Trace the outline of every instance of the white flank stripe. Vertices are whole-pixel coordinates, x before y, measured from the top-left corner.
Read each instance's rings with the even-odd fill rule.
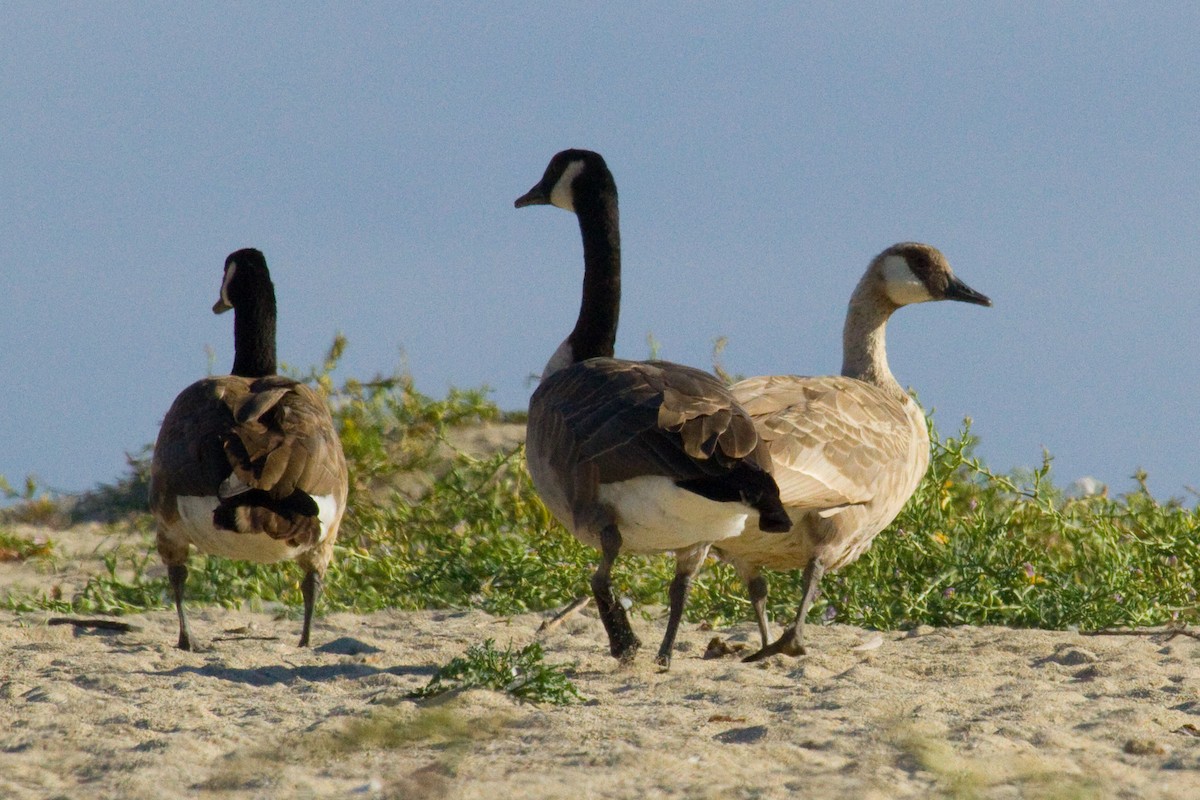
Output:
[[[319,510],[318,515],[321,525],[321,529],[319,541],[323,542],[329,534],[330,528],[337,516],[338,512],[338,506],[337,501],[334,495],[328,495],[318,496],[314,495],[312,496],[317,505]]]
[[[614,510],[625,550],[650,553],[676,550],[702,543],[719,541],[740,534],[751,510],[740,502],[720,503],[679,488],[666,476],[642,476],[627,481],[599,486],[599,499]]]

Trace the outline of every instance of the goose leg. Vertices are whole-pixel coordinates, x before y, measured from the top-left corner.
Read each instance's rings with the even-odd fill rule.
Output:
[[[770,641],[769,625],[766,613],[766,603],[768,596],[768,583],[766,577],[760,573],[753,575],[747,582],[748,592],[756,618],[763,648],[767,647]]]
[[[806,565],[803,577],[805,588],[803,600],[799,611],[793,623],[776,642],[764,647],[759,651],[743,659],[743,661],[750,662],[761,660],[769,656],[782,653],[793,656],[804,655],[803,637],[805,620],[817,595],[820,580],[826,570],[819,558],[814,558]]]
[[[179,624],[179,636],[177,644],[178,649],[188,651],[192,650],[191,636],[183,605],[184,591],[188,573],[186,565],[168,565],[168,576],[177,612]]]
[[[656,663],[665,669],[669,669],[673,647],[692,580],[701,567],[709,549],[709,545],[706,544],[677,553],[676,572],[669,590],[669,616],[665,635],[656,658]]]
[[[624,663],[632,660],[641,644],[639,640],[633,632],[624,609],[615,598],[611,586],[611,570],[620,549],[622,541],[619,531],[615,525],[611,524],[604,527],[600,534],[602,555],[600,564],[590,581],[600,617],[605,627],[609,639],[611,655]]]
[[[310,635],[312,618],[316,600],[319,596],[323,585],[323,577],[314,570],[311,569],[307,571],[301,586],[304,603],[304,615],[302,633],[298,647],[308,647]]]

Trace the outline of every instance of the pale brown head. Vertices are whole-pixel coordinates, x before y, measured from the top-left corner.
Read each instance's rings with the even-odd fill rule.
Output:
[[[993,305],[988,297],[972,289],[954,275],[944,255],[937,249],[929,245],[913,242],[904,242],[889,247],[874,259],[868,272],[878,280],[882,293],[897,307],[914,303],[939,300],[954,300],[987,306]]]

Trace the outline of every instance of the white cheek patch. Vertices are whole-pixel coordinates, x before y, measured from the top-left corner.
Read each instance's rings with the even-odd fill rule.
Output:
[[[904,257],[896,255],[890,255],[884,261],[882,268],[886,293],[893,302],[900,306],[929,301],[933,298],[926,286],[915,274]]]
[[[220,294],[219,301],[225,305],[232,306],[229,300],[228,291],[234,277],[237,266],[237,261],[231,261],[226,268],[222,284],[220,290]]]
[[[550,197],[551,203],[555,206],[574,213],[572,185],[575,179],[584,170],[584,163],[581,159],[570,162],[551,191]]]

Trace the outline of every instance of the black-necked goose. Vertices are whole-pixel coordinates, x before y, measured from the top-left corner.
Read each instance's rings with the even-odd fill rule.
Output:
[[[178,648],[190,650],[193,644],[183,606],[189,548],[224,557],[260,562],[295,559],[306,572],[303,582],[304,618],[300,646],[308,646],[313,612],[346,503],[348,487],[347,469],[341,445],[325,401],[305,384],[276,375],[276,298],[265,260],[259,250],[242,249],[227,257],[219,299],[213,307],[214,314],[234,309],[235,353],[232,375],[198,380],[178,395],[164,419],[154,450],[151,472],[150,503],[157,525],[157,549],[167,567],[179,619]]]
[[[844,327],[844,357],[841,377],[764,376],[744,380],[731,387],[736,398],[753,418],[760,437],[768,443],[774,477],[794,524],[788,534],[762,533],[750,522],[742,535],[717,544],[720,556],[734,565],[748,586],[764,647],[746,660],[757,660],[775,653],[802,655],[804,623],[823,574],[857,560],[878,533],[892,521],[919,484],[928,466],[930,445],[924,413],[893,377],[886,358],[885,326],[892,313],[903,305],[934,300],[955,300],[990,306],[992,301],[955,278],[943,254],[929,245],[901,242],[875,257],[852,295]],[[770,643],[765,610],[767,586],[762,569],[804,569],[804,594],[795,621],[776,642]]]
[[[530,401],[526,452],[533,483],[550,510],[579,540],[602,551],[601,562],[590,583],[614,658],[630,660],[640,645],[611,589],[610,570],[620,550],[644,553],[676,552],[677,568],[670,590],[669,622],[656,662],[667,667],[691,580],[706,557],[710,544],[739,534],[749,518],[761,530],[785,530],[790,526],[774,481],[760,465],[763,454],[751,420],[720,381],[701,370],[662,361],[628,361],[613,358],[620,300],[620,254],[617,189],[602,156],[586,150],[565,150],[552,158],[540,182],[515,202],[516,207],[548,203],[577,214],[583,241],[585,268],[581,308],[574,330],[553,354]]]

